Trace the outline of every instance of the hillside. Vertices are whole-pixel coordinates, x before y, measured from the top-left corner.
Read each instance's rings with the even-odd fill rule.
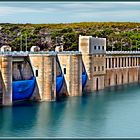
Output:
[[[42,50],[54,50],[57,42],[58,44],[63,41],[64,49],[65,50],[78,50],[78,39],[79,35],[89,35],[95,37],[106,37],[107,39],[107,50],[139,50],[140,46],[140,23],[118,22],[84,22],[82,23],[60,24],[12,24],[6,23],[0,24],[0,47],[5,44],[9,44],[12,48],[13,52],[15,50],[21,50],[25,51],[27,45],[27,50],[30,50],[30,47],[34,45],[38,45],[41,49]]]

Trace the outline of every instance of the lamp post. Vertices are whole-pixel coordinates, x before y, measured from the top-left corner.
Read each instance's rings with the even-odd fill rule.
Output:
[[[128,38],[130,41],[130,49],[132,52],[132,41],[128,36]]]
[[[112,39],[112,52],[113,50],[113,37]]]
[[[139,45],[139,41],[137,41],[137,44],[138,48],[137,46],[139,52],[140,50]]]
[[[22,51],[22,33],[20,36],[20,51]]]
[[[25,34],[25,38],[26,50],[27,52],[27,34]]]
[[[136,42],[136,51],[138,51],[137,44],[137,39]]]
[[[121,52],[122,50],[122,43],[123,37],[121,40]]]
[[[57,38],[59,37],[56,37],[56,47],[57,45]]]
[[[130,41],[130,46],[132,52],[132,41],[129,37]]]

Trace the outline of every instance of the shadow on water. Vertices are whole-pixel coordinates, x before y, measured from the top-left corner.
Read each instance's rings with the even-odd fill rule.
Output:
[[[55,102],[44,102],[40,103],[28,102],[20,104],[16,104],[12,107],[2,107],[0,110],[0,136],[3,137],[113,137],[126,136],[124,137],[131,136],[139,136],[139,127],[140,123],[139,121],[140,115],[139,111],[140,99],[140,88],[139,83],[134,83],[136,84],[132,84],[121,86],[109,88],[96,92],[90,93],[86,93],[81,97],[70,97],[61,99]],[[133,118],[133,114],[135,114],[135,121]]]

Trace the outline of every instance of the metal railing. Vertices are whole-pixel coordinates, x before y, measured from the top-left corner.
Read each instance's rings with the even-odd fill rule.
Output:
[[[28,56],[30,54],[48,54],[53,55],[62,54],[66,55],[64,54],[83,54],[81,52],[77,51],[64,51],[60,52],[50,51],[40,51],[36,52],[26,51],[12,51],[14,52],[10,51],[5,51],[7,52],[0,52],[0,55],[4,55],[19,56]],[[110,54],[140,54],[140,51],[106,51],[105,54],[109,55]]]
[[[140,54],[140,51],[106,51],[106,54]]]

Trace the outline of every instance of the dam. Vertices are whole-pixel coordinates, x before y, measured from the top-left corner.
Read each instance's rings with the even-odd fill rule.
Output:
[[[40,51],[40,48],[36,46],[31,47],[30,52],[19,52],[11,51],[11,47],[6,45],[1,47],[0,58],[0,103],[2,106],[13,105],[14,103],[26,100],[37,101],[56,101],[57,97],[61,98],[63,96],[82,96],[84,92],[91,92],[105,89],[106,87],[110,87],[132,83],[138,82],[140,79],[140,69],[139,71],[140,63],[140,51],[106,51],[106,38],[97,38],[90,36],[79,36],[79,51],[64,51],[57,49],[54,51]]]

